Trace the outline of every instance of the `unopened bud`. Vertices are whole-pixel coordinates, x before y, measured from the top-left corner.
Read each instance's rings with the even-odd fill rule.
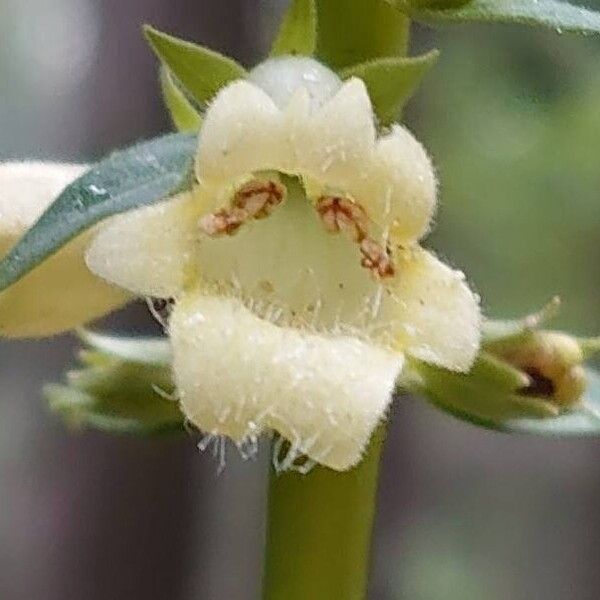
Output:
[[[578,341],[574,338],[564,333],[548,331],[534,331],[524,335],[510,338],[491,344],[486,350],[502,359],[518,369],[528,376],[530,383],[519,391],[523,395],[547,399],[561,408],[568,408],[577,404],[582,398],[586,388],[586,374],[583,366],[584,354]]]

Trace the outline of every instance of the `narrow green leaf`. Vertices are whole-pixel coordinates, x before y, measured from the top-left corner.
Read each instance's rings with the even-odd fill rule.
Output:
[[[196,137],[188,134],[171,134],[142,143],[112,154],[66,188],[18,243],[0,263],[0,290],[4,289],[17,281],[75,237],[106,217],[161,200],[189,185],[190,170],[197,143]]]
[[[472,0],[459,7],[441,10],[419,8],[416,3],[409,0],[396,0],[397,6],[415,19],[434,24],[473,22],[481,22],[519,24],[549,28],[559,32],[573,32],[587,34],[600,33],[600,13],[564,2],[553,0]]]
[[[340,73],[343,79],[355,76],[363,80],[367,86],[376,113],[382,125],[386,125],[397,119],[404,105],[416,91],[424,75],[435,63],[440,53],[436,49],[424,55],[412,58],[398,57],[386,57],[373,60],[346,68]]]
[[[191,132],[198,131],[202,122],[202,118],[199,113],[189,101],[182,90],[178,86],[168,68],[162,66],[160,72],[160,79],[163,97],[166,105],[170,113],[173,123],[178,131],[187,132]]]
[[[408,44],[409,21],[404,14],[393,6],[386,0],[317,0],[318,41],[317,46],[317,56],[327,64],[336,69],[342,69],[352,65],[387,56],[405,56]]]
[[[124,361],[100,352],[84,351],[79,355],[84,367],[67,374],[67,384],[49,384],[43,390],[52,410],[58,412],[71,424],[78,427],[89,427],[113,433],[128,434],[152,434],[175,431],[183,431],[184,418],[176,401],[167,397],[175,391],[169,368]]]
[[[208,103],[220,89],[230,81],[246,77],[246,70],[235,61],[216,52],[193,43],[182,40],[161,32],[149,26],[145,26],[144,32],[154,52],[184,87],[199,103],[204,104]]]
[[[271,50],[271,56],[290,55],[299,55],[312,56],[316,50],[317,38],[317,17],[315,0],[291,0],[290,6],[284,18]]]

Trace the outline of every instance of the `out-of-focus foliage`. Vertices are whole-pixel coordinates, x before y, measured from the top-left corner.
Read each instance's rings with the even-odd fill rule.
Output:
[[[425,22],[442,23],[484,22],[517,24],[550,28],[559,32],[566,31],[588,34],[600,32],[600,14],[578,5],[569,3],[564,0],[395,0],[395,5],[404,10],[414,18]]]
[[[559,293],[564,302],[554,324],[590,333],[600,332],[600,68],[600,41],[521,29],[486,26],[468,26],[429,34],[443,54],[406,115],[433,155],[441,183],[441,208],[431,244],[462,266],[483,297],[486,314],[507,316],[529,312]],[[543,441],[538,438],[479,433],[467,427],[452,427],[440,417],[432,430],[432,414],[423,414],[417,434],[420,446],[423,473],[410,481],[402,497],[418,498],[402,521],[402,535],[389,535],[388,558],[393,566],[383,572],[396,574],[388,589],[389,598],[501,599],[592,597],[598,537],[588,527],[597,505],[597,479],[591,475],[598,451],[597,443]],[[434,451],[429,443],[444,437],[444,451]],[[431,431],[429,439],[423,439],[425,429]],[[448,445],[454,449],[446,459]]]
[[[439,220],[432,242],[462,265],[483,296],[486,313],[507,315],[526,312],[558,293],[565,302],[558,322],[589,332],[600,331],[600,272],[597,265],[600,255],[600,103],[600,41],[516,30],[498,31],[491,37],[489,28],[472,28],[469,36],[448,34],[438,43],[443,53],[434,77],[426,79],[419,106],[418,125],[438,167],[441,184],[441,206]]]

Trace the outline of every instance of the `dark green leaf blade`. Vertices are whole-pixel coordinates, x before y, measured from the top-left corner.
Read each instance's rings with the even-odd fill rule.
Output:
[[[517,24],[549,28],[559,32],[573,32],[587,34],[600,33],[600,13],[578,6],[555,0],[472,0],[457,8],[439,10],[418,8],[413,3],[404,1],[396,3],[401,9],[406,11],[414,19],[433,24],[479,22]]]
[[[382,125],[386,125],[397,119],[404,105],[416,91],[424,75],[435,63],[439,55],[437,49],[421,56],[408,58],[402,57],[384,57],[349,67],[342,71],[341,75],[344,79],[354,76],[358,77],[364,81],[367,87],[377,115]]]
[[[178,86],[168,68],[162,66],[160,72],[160,79],[163,98],[171,116],[173,123],[179,132],[193,132],[198,131],[202,122],[202,118],[197,110],[192,105],[183,92]]]
[[[188,185],[191,166],[197,143],[196,136],[185,134],[172,134],[135,145],[127,149],[113,153],[67,187],[0,263],[0,291],[17,281],[75,237],[106,217],[158,201],[165,198]]]
[[[271,56],[292,55],[312,56],[316,50],[317,40],[317,17],[315,0],[292,0],[272,47]]]
[[[126,361],[97,351],[83,351],[79,354],[84,367],[67,374],[67,384],[48,384],[43,390],[52,410],[58,412],[68,422],[77,427],[89,427],[112,433],[146,435],[184,431],[184,419],[176,401],[167,397],[175,391],[169,368]]]
[[[193,43],[182,40],[161,32],[149,26],[145,26],[144,32],[152,48],[157,56],[170,70],[177,79],[185,88],[200,104],[207,104],[221,88],[231,81],[247,77],[247,71],[235,61],[216,52]]]
[[[317,0],[318,39],[317,50],[317,57],[333,68],[339,70],[355,64],[386,56],[402,56],[406,54],[408,39],[409,22],[405,15],[386,0]]]

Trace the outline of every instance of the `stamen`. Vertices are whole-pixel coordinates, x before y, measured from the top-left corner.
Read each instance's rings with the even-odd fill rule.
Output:
[[[316,208],[321,217],[326,228],[329,232],[336,233],[342,231],[348,235],[353,241],[359,242],[366,237],[367,221],[366,215],[362,207],[347,199],[339,197],[324,196],[318,200]]]
[[[364,238],[360,244],[360,250],[363,257],[361,261],[362,266],[371,270],[380,278],[392,277],[395,273],[394,266],[386,248],[385,251],[382,247],[370,238]]]
[[[283,200],[285,192],[284,186],[277,182],[269,180],[254,179],[240,188],[234,195],[231,208],[220,210],[202,217],[199,222],[200,229],[209,236],[214,237],[221,235],[234,235],[242,225],[253,219],[260,219],[268,217]]]
[[[316,208],[327,230],[332,233],[344,232],[350,239],[359,244],[359,248],[362,255],[361,265],[370,270],[376,278],[381,279],[394,276],[395,271],[388,247],[384,248],[368,235],[368,219],[365,211],[360,205],[346,198],[335,196],[323,196],[317,201]]]

